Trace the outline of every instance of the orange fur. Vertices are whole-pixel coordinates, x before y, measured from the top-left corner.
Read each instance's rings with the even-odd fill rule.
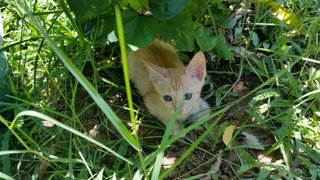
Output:
[[[204,112],[205,109],[209,109],[208,105],[200,96],[201,91],[206,73],[205,60],[204,54],[202,52],[198,52],[191,60],[187,67],[181,62],[175,49],[171,45],[160,40],[156,39],[154,43],[149,46],[130,53],[128,56],[129,76],[143,97],[147,108],[151,114],[159,119],[166,125],[168,124],[171,117],[178,107],[179,103],[186,95],[186,93],[192,93],[192,97],[184,102],[172,131],[171,134],[176,134],[183,128],[182,121],[192,115],[198,120],[208,115],[208,112]],[[164,96],[169,96],[173,99],[169,101],[164,101]]]

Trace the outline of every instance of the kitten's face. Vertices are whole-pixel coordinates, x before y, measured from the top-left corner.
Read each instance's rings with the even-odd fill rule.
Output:
[[[164,113],[168,113],[173,114],[177,110],[182,99],[184,99],[184,102],[179,112],[179,118],[185,118],[190,115],[189,112],[195,102],[200,98],[201,88],[202,88],[206,72],[205,61],[203,53],[197,53],[193,58],[187,67],[170,69],[165,69],[148,63],[149,69],[150,78],[153,82],[155,88],[159,96],[162,100],[168,112],[161,112]]]
[[[187,73],[184,72],[186,68],[174,69],[168,70],[168,77],[162,82],[155,84],[156,91],[157,91],[164,104],[170,112],[170,113],[174,113],[178,108],[178,107],[183,98],[184,102],[179,112],[179,117],[190,116],[189,112],[193,105],[195,101],[197,101],[200,96],[201,89],[204,83],[194,78],[189,77]]]

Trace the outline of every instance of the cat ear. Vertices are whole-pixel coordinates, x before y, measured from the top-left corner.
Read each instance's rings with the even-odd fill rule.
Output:
[[[190,75],[192,78],[196,78],[200,81],[202,81],[204,78],[206,74],[206,66],[205,57],[203,53],[201,52],[197,52],[199,53],[196,53],[188,65],[186,69],[186,73]]]
[[[148,70],[149,74],[149,76],[153,82],[157,83],[165,80],[167,76],[167,71],[166,69],[149,62],[145,61],[144,62]]]

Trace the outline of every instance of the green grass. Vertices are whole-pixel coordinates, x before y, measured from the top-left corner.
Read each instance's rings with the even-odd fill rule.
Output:
[[[207,68],[208,72],[203,95],[212,107],[211,116],[191,124],[178,134],[170,137],[170,129],[176,117],[166,129],[146,111],[141,97],[134,88],[130,89],[126,61],[126,22],[127,14],[121,18],[125,5],[115,8],[117,31],[119,42],[106,42],[101,45],[101,28],[110,24],[94,24],[97,30],[90,34],[82,29],[65,1],[49,1],[38,2],[36,6],[30,1],[17,0],[0,3],[2,7],[4,34],[1,52],[7,57],[1,63],[6,60],[10,66],[7,89],[11,92],[7,97],[8,101],[0,102],[0,179],[41,178],[107,179],[112,178],[143,179],[185,178],[196,179],[210,175],[213,178],[224,176],[241,179],[246,178],[274,179],[287,178],[316,179],[320,178],[320,86],[319,5],[311,0],[300,3],[292,1],[283,1],[284,8],[297,18],[298,23],[292,25],[271,12],[271,5],[266,3],[236,4],[221,1],[207,2],[198,19],[204,26],[213,29],[197,35],[201,37],[210,32],[220,38],[217,43],[225,39],[227,45],[221,44],[222,49],[215,48],[207,53]],[[231,147],[226,147],[221,140],[224,129],[231,124],[236,125]],[[248,132],[256,136],[265,149],[260,151],[245,143],[244,132]],[[164,157],[172,157],[176,158],[171,167],[164,169],[161,164]],[[247,89],[239,93],[233,90],[243,81]],[[183,60],[187,62],[191,54],[187,52],[179,52]],[[224,11],[230,13],[231,19],[221,19]],[[228,10],[232,7],[243,8],[245,12]],[[216,162],[222,157],[221,164],[216,172]],[[238,18],[233,19],[235,13],[240,13]],[[260,160],[272,159],[269,163]],[[185,133],[187,138],[180,139]],[[231,55],[235,60],[227,58]]]

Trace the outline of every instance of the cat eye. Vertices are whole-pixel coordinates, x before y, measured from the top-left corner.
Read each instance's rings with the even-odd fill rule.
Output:
[[[190,100],[192,97],[192,93],[187,93],[184,95],[185,99],[186,100]]]
[[[172,101],[172,97],[169,95],[164,95],[163,98],[164,100],[168,102],[168,101]]]

